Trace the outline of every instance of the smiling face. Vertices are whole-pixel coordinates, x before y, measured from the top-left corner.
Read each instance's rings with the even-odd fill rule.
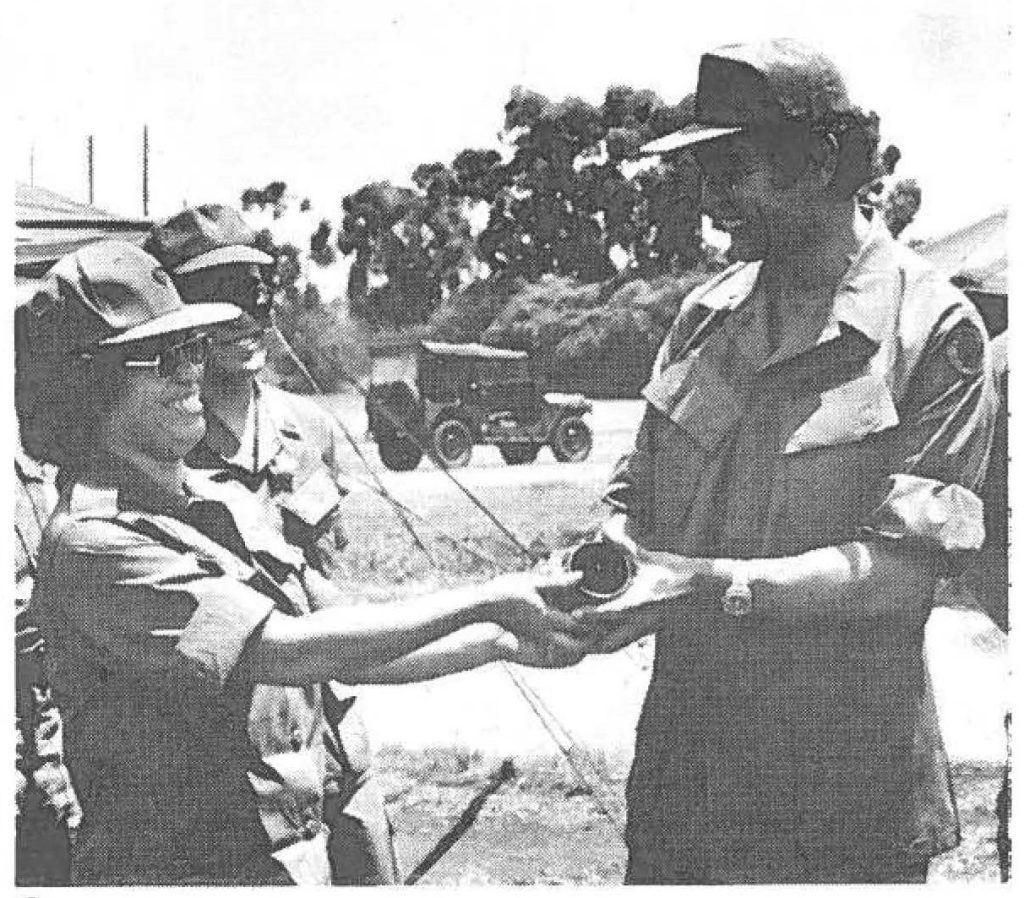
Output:
[[[825,198],[819,182],[803,158],[797,157],[798,147],[788,145],[784,154],[769,148],[766,142],[743,135],[737,135],[710,141],[694,147],[693,154],[703,173],[702,208],[715,228],[730,235],[731,243],[727,254],[731,260],[752,261],[787,252],[793,248],[813,244],[816,207]]]
[[[223,302],[232,304],[242,309],[243,313],[238,319],[211,332],[213,340],[209,361],[211,375],[216,376],[217,372],[230,375],[258,373],[267,363],[266,333],[270,322],[270,302],[266,286],[258,266],[247,264],[225,264],[195,271],[178,277],[178,288],[186,302]]]
[[[204,370],[203,365],[183,360],[169,376],[162,376],[154,369],[128,368],[123,375],[124,387],[114,402],[101,433],[102,447],[115,456],[129,460],[145,457],[166,462],[180,460],[201,440],[205,432],[205,424],[200,396],[200,385]]]
[[[211,376],[216,376],[218,372],[230,374],[249,374],[254,375],[265,367],[267,360],[266,335],[268,329],[244,313],[236,320],[211,332],[212,340],[209,362]]]

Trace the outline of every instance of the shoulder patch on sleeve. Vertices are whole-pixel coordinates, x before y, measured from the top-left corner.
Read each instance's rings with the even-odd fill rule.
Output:
[[[975,375],[981,370],[984,359],[985,337],[971,320],[962,320],[951,329],[944,342],[945,355],[952,367],[962,375]]]

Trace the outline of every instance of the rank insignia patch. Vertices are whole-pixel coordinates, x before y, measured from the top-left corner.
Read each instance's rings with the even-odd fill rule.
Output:
[[[946,356],[953,367],[963,375],[974,375],[981,369],[984,357],[984,337],[975,324],[968,321],[960,321],[950,332],[945,342]]]

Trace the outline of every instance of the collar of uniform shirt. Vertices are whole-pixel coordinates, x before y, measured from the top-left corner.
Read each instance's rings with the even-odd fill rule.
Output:
[[[901,285],[897,274],[898,267],[892,264],[894,241],[880,216],[876,216],[870,224],[864,240],[835,289],[826,315],[804,315],[808,326],[783,343],[766,361],[765,367],[776,365],[832,340],[841,338],[844,327],[852,328],[876,345],[881,345],[892,330],[900,299]],[[880,295],[888,297],[887,301],[879,302]]]

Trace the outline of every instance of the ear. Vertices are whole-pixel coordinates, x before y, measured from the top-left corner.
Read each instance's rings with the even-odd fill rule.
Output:
[[[814,135],[810,155],[816,179],[822,188],[827,188],[834,182],[839,166],[839,144],[835,135],[828,130]]]

